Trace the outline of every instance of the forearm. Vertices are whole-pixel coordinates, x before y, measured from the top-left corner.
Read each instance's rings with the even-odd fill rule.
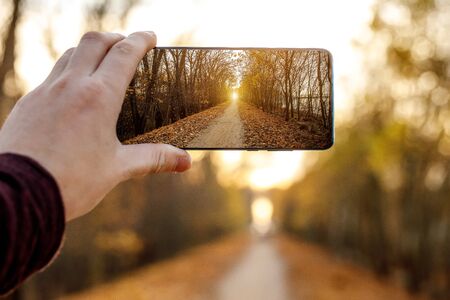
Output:
[[[35,161],[27,157],[14,154],[0,154],[0,294],[8,293],[32,274],[46,266],[54,256],[60,247],[65,227],[64,209],[59,189],[53,177]]]

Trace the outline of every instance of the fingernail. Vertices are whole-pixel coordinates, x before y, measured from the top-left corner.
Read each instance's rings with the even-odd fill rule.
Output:
[[[175,170],[175,172],[181,172],[185,171],[191,167],[191,159],[189,155],[187,153],[186,155],[180,156],[177,159],[177,164]]]
[[[155,32],[151,31],[144,31],[147,33],[151,35],[156,37],[156,36]]]

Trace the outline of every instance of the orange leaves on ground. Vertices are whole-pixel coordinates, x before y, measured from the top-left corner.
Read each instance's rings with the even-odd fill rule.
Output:
[[[382,280],[370,271],[349,262],[345,262],[339,259],[330,252],[318,246],[292,238],[285,235],[278,238],[278,248],[285,261],[288,266],[288,272],[289,284],[293,299],[303,299],[307,300],[312,299],[342,300],[353,299],[380,300],[388,299],[405,300],[424,300],[428,298],[421,296],[412,296],[402,288],[386,280]]]
[[[190,250],[175,258],[148,266],[124,276],[120,279],[74,295],[63,298],[67,300],[86,299],[95,300],[110,299],[211,299],[214,295],[216,283],[227,270],[234,264],[248,244],[248,236],[244,234],[237,234]]]
[[[319,121],[302,121],[292,120],[286,121],[281,117],[277,115],[267,113],[250,104],[239,102],[239,113],[244,129],[244,148],[275,149],[325,149],[330,143],[330,138],[327,134],[327,130],[322,128]],[[171,144],[178,147],[186,148],[191,141],[202,133],[211,123],[211,121],[217,118],[223,114],[229,103],[224,103],[196,114],[190,116],[171,124],[133,138],[126,141],[125,144],[146,143],[164,143]]]
[[[125,141],[125,144],[148,143],[164,143],[173,145],[177,147],[185,148],[190,142],[200,134],[200,132],[208,126],[212,120],[223,114],[224,111],[228,105],[228,103],[224,103],[216,106],[180,120],[174,123],[157,129]]]
[[[239,111],[242,122],[244,126],[244,133],[245,137],[244,142],[246,148],[297,149],[325,149],[330,143],[330,139],[327,135],[326,130],[321,130],[320,125],[313,121],[305,122],[300,122],[296,120],[285,121],[282,117],[272,114],[267,113],[259,109],[252,105],[241,102],[239,104]]]

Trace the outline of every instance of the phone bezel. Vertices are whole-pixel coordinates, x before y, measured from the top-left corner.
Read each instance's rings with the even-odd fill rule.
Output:
[[[227,150],[236,151],[323,151],[331,148],[335,142],[335,119],[334,112],[335,114],[334,99],[334,61],[332,53],[328,50],[323,48],[306,48],[284,47],[218,47],[188,46],[158,46],[149,51],[150,52],[156,49],[181,49],[204,50],[271,50],[269,51],[278,50],[288,50],[311,51],[319,51],[326,52],[330,58],[331,66],[331,72],[330,103],[332,115],[331,117],[332,123],[330,144],[323,148],[300,148],[302,149],[294,148],[202,148],[180,147],[181,149],[190,151],[194,150],[207,151],[229,151]]]

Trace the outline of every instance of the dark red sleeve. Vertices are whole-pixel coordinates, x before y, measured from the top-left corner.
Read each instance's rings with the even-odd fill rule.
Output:
[[[61,244],[65,227],[65,220],[64,209],[60,192],[56,182],[49,172],[44,169],[41,165],[32,159],[21,155],[13,154],[0,154],[0,295],[9,292],[25,280],[30,275],[46,266],[57,252]]]

